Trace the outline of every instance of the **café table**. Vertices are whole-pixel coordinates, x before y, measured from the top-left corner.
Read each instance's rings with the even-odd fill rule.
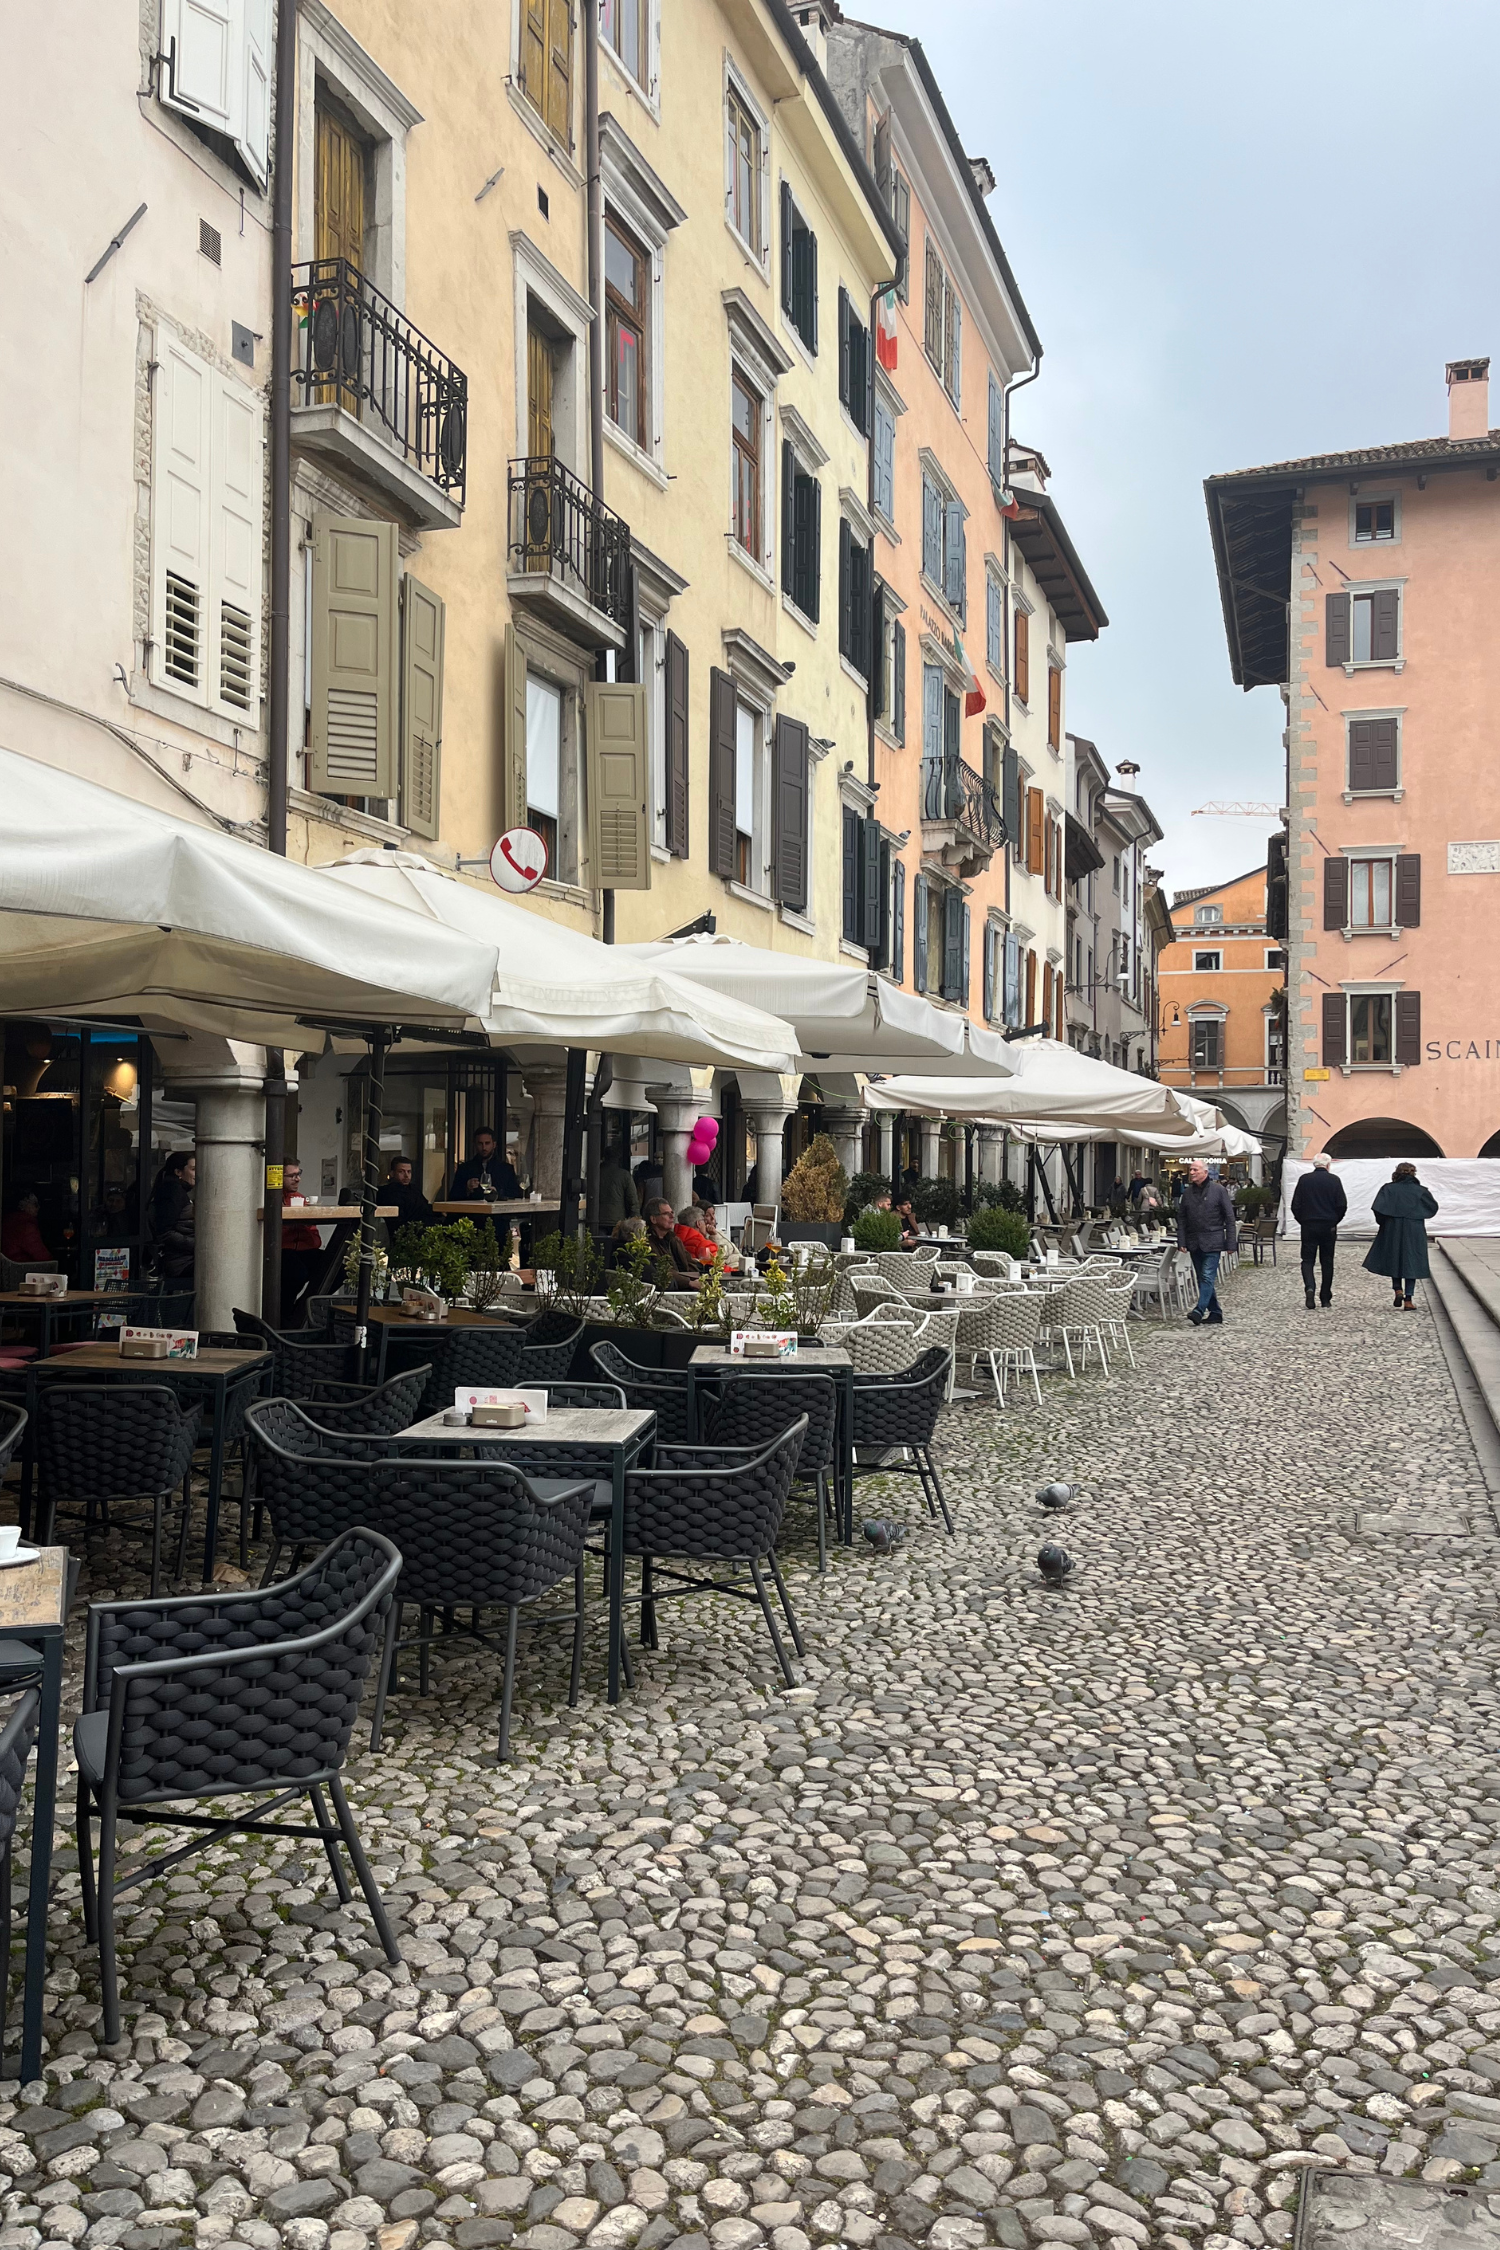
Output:
[[[309,1202],[283,1205],[282,1225],[310,1223],[320,1226],[332,1226],[333,1232],[322,1248],[323,1264],[316,1275],[316,1285],[308,1294],[321,1295],[331,1294],[330,1282],[336,1287],[342,1276],[343,1259],[347,1244],[362,1216],[359,1204]],[[398,1206],[377,1204],[373,1214],[378,1219],[385,1220],[398,1216]],[[257,1219],[264,1220],[264,1207],[257,1211]]]
[[[65,1623],[77,1566],[66,1547],[43,1548],[35,1561],[0,1569],[0,1659],[13,1674],[35,1651],[40,1691],[40,1708],[36,1746],[20,2057],[8,2056],[0,2064],[5,2076],[25,2083],[41,2076],[44,1993],[47,1971],[47,1926],[55,1813]]]
[[[46,1359],[51,1352],[56,1324],[61,1319],[95,1315],[106,1307],[127,1304],[130,1292],[117,1290],[70,1290],[61,1295],[41,1296],[19,1290],[0,1292],[0,1312],[7,1316],[40,1314],[39,1358]]]
[[[846,1544],[853,1543],[853,1482],[854,1367],[850,1354],[842,1347],[800,1344],[796,1353],[782,1358],[746,1358],[724,1346],[700,1345],[692,1352],[687,1371],[687,1400],[689,1427],[697,1432],[697,1372],[712,1370],[716,1381],[727,1371],[752,1378],[762,1374],[781,1376],[825,1374],[833,1378],[839,1401],[838,1459],[836,1473],[836,1513],[840,1519]]]
[[[449,1424],[442,1414],[426,1417],[385,1442],[389,1454],[422,1453],[433,1459],[452,1449],[467,1448],[480,1460],[503,1460],[534,1477],[548,1476],[548,1448],[585,1445],[610,1454],[611,1509],[607,1558],[609,1624],[608,1699],[613,1704],[620,1700],[624,1573],[624,1479],[655,1431],[656,1416],[649,1410],[599,1408],[551,1408],[544,1418],[515,1429],[475,1429],[467,1424]],[[552,1477],[565,1472],[554,1467]]]
[[[205,1398],[210,1406],[210,1455],[207,1490],[203,1582],[212,1583],[222,1486],[226,1433],[232,1403],[245,1386],[258,1387],[273,1355],[267,1350],[206,1347],[190,1358],[162,1359],[123,1358],[117,1344],[92,1344],[45,1362],[33,1362],[27,1371],[28,1442],[35,1425],[37,1383],[43,1374],[65,1380],[97,1380],[170,1384],[189,1398]],[[21,1510],[25,1522],[30,1507],[32,1455],[28,1453],[23,1469]]]
[[[377,1329],[375,1382],[379,1384],[385,1380],[388,1345],[396,1337],[441,1335],[452,1329],[463,1327],[502,1327],[509,1325],[504,1318],[470,1308],[450,1306],[442,1318],[434,1320],[411,1315],[402,1305],[382,1304],[369,1307],[368,1322]],[[512,1297],[498,1301],[497,1310],[501,1312],[513,1306],[533,1313],[537,1308],[537,1299],[521,1300]]]

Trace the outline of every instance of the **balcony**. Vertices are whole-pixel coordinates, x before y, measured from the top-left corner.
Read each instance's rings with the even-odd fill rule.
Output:
[[[629,621],[630,529],[558,458],[548,455],[514,460],[509,469],[508,587],[512,600],[530,604],[588,648],[623,648]]]
[[[925,855],[940,859],[944,868],[966,880],[984,871],[1006,840],[1006,828],[996,791],[983,777],[958,758],[949,757],[940,761],[922,761],[922,848]]]
[[[336,258],[305,262],[293,268],[292,439],[377,491],[405,521],[422,528],[455,528],[462,518],[466,471],[467,379],[351,262]]]

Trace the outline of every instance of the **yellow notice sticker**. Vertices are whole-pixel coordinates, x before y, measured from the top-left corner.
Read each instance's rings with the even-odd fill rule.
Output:
[[[1326,1081],[1331,1078],[1331,1071],[1327,1068],[1308,1068],[1303,1071],[1304,1082]]]

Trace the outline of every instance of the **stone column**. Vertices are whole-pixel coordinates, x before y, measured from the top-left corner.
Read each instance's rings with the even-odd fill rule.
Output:
[[[889,1112],[877,1113],[879,1140],[879,1166],[887,1182],[892,1178],[895,1154],[895,1116]]]
[[[745,1117],[755,1137],[756,1202],[779,1207],[782,1179],[784,1127],[789,1117],[794,1114],[794,1105],[746,1100],[742,1104]]]
[[[1003,1147],[1003,1127],[981,1124],[977,1128],[979,1146],[978,1175],[983,1182],[992,1186],[999,1186],[1002,1175]]]
[[[693,1092],[670,1086],[649,1086],[646,1093],[656,1109],[663,1170],[663,1193],[676,1213],[691,1204],[693,1179],[686,1153],[697,1118],[706,1112],[704,1099]]]
[[[195,1149],[197,1162],[194,1194],[196,1327],[231,1331],[235,1308],[258,1314],[261,1302],[264,1121],[264,1057],[261,1049],[223,1040],[195,1037],[186,1042],[163,1040],[157,1052],[167,1091],[176,1099],[192,1097],[196,1104]]]
[[[544,1202],[556,1203],[561,1193],[567,1074],[565,1065],[529,1065],[524,1066],[523,1087],[533,1104],[533,1149],[532,1190],[541,1194]]]
[[[839,1161],[849,1176],[862,1169],[862,1135],[865,1118],[863,1107],[852,1106],[825,1106],[821,1113],[820,1124],[833,1140]]]
[[[939,1146],[942,1130],[942,1120],[923,1117],[921,1121],[921,1174],[924,1179],[936,1179],[939,1175]]]

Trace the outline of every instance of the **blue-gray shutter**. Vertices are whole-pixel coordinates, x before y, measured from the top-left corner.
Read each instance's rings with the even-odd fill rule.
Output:
[[[895,416],[884,403],[877,399],[875,407],[874,445],[875,488],[874,499],[876,508],[889,521],[894,521],[894,460]]]
[[[957,1001],[965,997],[963,977],[963,926],[964,904],[961,892],[956,889],[946,889],[942,899],[943,948],[941,998]]]
[[[892,730],[898,742],[904,743],[906,714],[906,637],[904,625],[898,619],[893,626],[893,697]]]
[[[842,889],[841,936],[850,943],[859,943],[859,902],[860,823],[858,812],[846,805],[841,808]]]
[[[928,665],[923,667],[923,737],[922,752],[924,760],[935,765],[941,762],[943,746],[943,679],[940,669]]]
[[[971,981],[971,909],[966,902],[962,908],[961,922],[962,938],[960,999],[964,1009],[968,1010]]]
[[[943,572],[944,516],[942,500],[938,490],[924,476],[922,492],[922,572],[934,585],[943,586]]]
[[[989,379],[988,402],[988,468],[993,482],[998,486],[1004,486],[1004,394],[991,371]]]
[[[905,918],[905,864],[898,859],[893,865],[892,932],[890,954],[890,970],[895,983],[904,982]]]
[[[861,943],[873,954],[878,951],[880,938],[881,903],[880,894],[881,843],[879,823],[874,817],[868,816],[861,822],[861,868],[860,895]]]
[[[913,926],[912,945],[914,990],[924,994],[928,988],[927,938],[927,879],[919,872],[914,878],[913,891]]]
[[[1000,581],[986,573],[986,655],[988,664],[997,675],[1003,676],[1004,663],[1003,636],[1003,594]]]
[[[942,583],[945,596],[953,607],[961,610],[963,606],[965,564],[963,514],[957,503],[950,503],[945,511],[943,529],[943,570]]]
[[[994,1015],[994,959],[996,930],[987,923],[983,934],[983,977],[982,981],[983,1005],[983,1015],[987,1021],[992,1020]]]

